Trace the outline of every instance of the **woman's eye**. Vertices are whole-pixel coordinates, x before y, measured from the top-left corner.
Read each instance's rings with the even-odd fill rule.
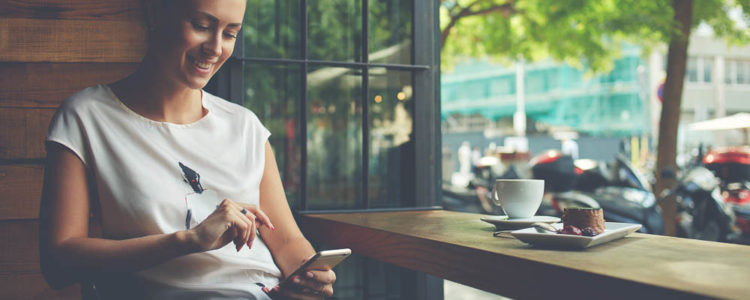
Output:
[[[211,28],[209,26],[198,23],[193,23],[194,28],[198,29],[199,30],[207,30]]]
[[[237,34],[235,33],[224,33],[225,36],[230,38],[235,39],[237,38]]]

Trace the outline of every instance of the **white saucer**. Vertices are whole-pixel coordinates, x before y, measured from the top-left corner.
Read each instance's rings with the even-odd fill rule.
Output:
[[[521,228],[530,227],[534,223],[547,223],[551,224],[560,222],[562,220],[560,218],[551,216],[535,216],[528,218],[508,218],[508,216],[502,215],[498,216],[489,216],[481,217],[480,220],[495,225],[498,229],[503,228]]]
[[[601,244],[624,237],[636,231],[641,228],[642,224],[631,224],[625,223],[605,222],[605,231],[598,235],[593,237],[551,233],[546,232],[542,233],[537,232],[535,228],[528,228],[514,231],[509,234],[526,243],[539,246],[559,248],[573,248],[582,249]],[[562,228],[562,224],[555,224],[554,226],[559,229]]]

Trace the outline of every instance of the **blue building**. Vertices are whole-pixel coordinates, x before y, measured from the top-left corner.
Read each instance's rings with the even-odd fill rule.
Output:
[[[579,69],[566,64],[551,61],[525,64],[524,71],[525,111],[530,124],[529,134],[534,135],[535,128],[566,127],[585,135],[614,137],[641,136],[649,133],[648,106],[646,90],[648,82],[646,65],[638,48],[630,47],[623,49],[623,56],[614,62],[614,68],[607,74],[589,74],[587,69]],[[511,119],[516,109],[516,67],[489,63],[485,61],[472,61],[456,67],[453,71],[442,74],[441,91],[441,110],[444,133],[475,131],[487,126],[501,128],[513,123],[504,120]],[[467,126],[453,126],[456,120]],[[544,125],[538,127],[533,124]]]

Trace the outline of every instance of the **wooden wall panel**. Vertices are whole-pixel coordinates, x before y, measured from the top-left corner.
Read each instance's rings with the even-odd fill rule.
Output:
[[[47,286],[40,272],[39,263],[38,238],[38,221],[8,221],[0,222],[0,299],[80,299],[80,288],[76,285],[72,286],[60,291],[54,290]]]
[[[42,107],[55,108],[65,99],[74,93],[84,88],[102,83],[110,83],[120,79],[135,71],[139,64],[133,63],[0,63],[0,106],[11,107]]]
[[[145,34],[145,27],[143,22],[135,21],[52,20],[42,19],[0,18],[0,62],[140,62],[146,49]]]
[[[0,271],[0,299],[33,299],[46,300],[50,299],[61,300],[81,300],[80,285],[73,285],[61,290],[55,290],[48,286],[40,272],[25,272],[9,273]]]
[[[39,159],[45,157],[44,141],[50,120],[55,111],[54,109],[32,108],[6,108],[0,107],[0,143],[0,159]]]
[[[40,160],[45,157],[44,140],[49,122],[57,106],[66,98],[80,89],[97,84],[112,82],[134,71],[146,50],[144,22],[139,0],[0,0],[0,299],[80,299],[79,286],[73,286],[61,291],[55,291],[47,286],[39,270],[38,237],[38,213],[43,177],[43,168]],[[93,236],[101,236],[99,225],[91,224]]]
[[[102,1],[80,0],[5,0],[0,2],[0,17],[30,18],[45,19],[88,19],[111,20],[141,20],[143,15],[139,1],[135,0],[112,0]]]
[[[9,273],[21,273],[40,272],[38,242],[39,220],[22,220],[20,221],[0,221],[0,273],[4,272]],[[91,221],[89,236],[97,237],[101,237],[101,228],[96,221]],[[5,299],[1,295],[0,299]]]
[[[34,220],[27,220],[25,221],[6,221],[0,222],[0,270],[14,273],[25,272],[40,271],[39,262],[38,239],[38,221]]]
[[[38,218],[39,207],[41,196],[44,168],[42,164],[24,164],[22,165],[0,165],[0,193],[2,200],[0,203],[0,220],[23,219],[34,219]]]

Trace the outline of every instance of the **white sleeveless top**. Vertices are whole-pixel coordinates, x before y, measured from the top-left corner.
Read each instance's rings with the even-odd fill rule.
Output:
[[[105,84],[82,90],[69,98],[59,107],[50,124],[47,140],[67,147],[79,157],[93,177],[101,213],[103,236],[110,239],[125,239],[154,234],[171,233],[195,226],[207,216],[223,198],[259,205],[259,186],[263,173],[265,157],[265,145],[270,133],[249,110],[203,91],[202,102],[208,113],[201,119],[191,124],[177,124],[153,121],[136,113],[123,104]],[[133,274],[133,282],[121,282],[116,285],[123,287],[130,285],[145,292],[149,299],[268,299],[257,283],[270,287],[276,285],[282,275],[265,243],[259,237],[250,249],[243,247],[238,253],[231,242],[221,249],[182,256]],[[196,179],[200,186],[195,188],[186,179]]]

